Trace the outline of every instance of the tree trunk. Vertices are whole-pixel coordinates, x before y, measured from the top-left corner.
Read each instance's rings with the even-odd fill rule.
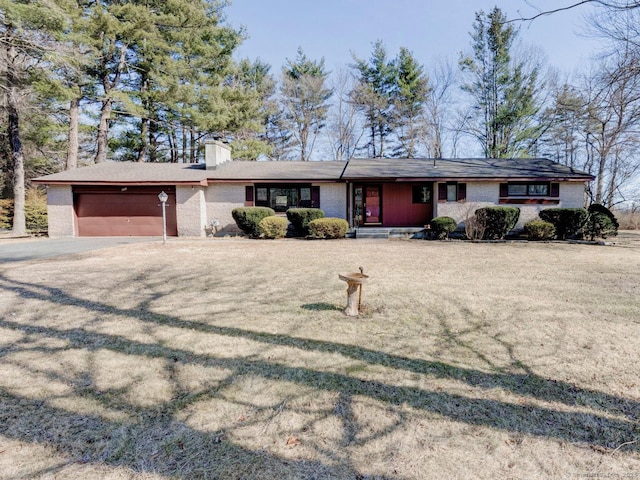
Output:
[[[140,91],[143,105],[147,114],[145,117],[141,118],[140,139],[140,146],[137,157],[137,162],[144,162],[146,158],[148,151],[149,118],[149,101],[145,96],[147,92],[148,80],[146,71],[142,71],[141,86]]]
[[[71,170],[77,167],[79,144],[79,109],[80,99],[79,96],[70,100],[69,113],[68,147],[67,151],[66,170]]]
[[[148,139],[149,147],[149,162],[158,162],[158,147],[156,133],[157,135],[158,128],[157,121],[152,119],[156,117],[155,112],[149,116],[152,118],[149,122],[149,141]]]
[[[196,153],[195,127],[191,126],[189,130],[189,163],[195,163]]]
[[[179,163],[179,154],[177,146],[178,140],[176,134],[176,128],[170,128],[169,131],[168,136],[170,144],[170,153],[171,151],[170,157],[172,163]]]
[[[187,163],[187,130],[185,125],[183,123],[182,128],[182,151],[181,158],[182,162],[180,163]]]
[[[141,121],[140,138],[140,142],[141,142],[137,157],[137,162],[144,162],[147,155],[148,149],[149,120],[148,118],[142,118]]]
[[[19,128],[18,97],[18,81],[16,71],[17,53],[15,47],[14,29],[13,25],[5,24],[6,35],[5,40],[7,60],[6,70],[7,92],[7,107],[9,144],[13,169],[13,183],[14,209],[12,235],[17,236],[22,236],[26,234],[25,208],[25,188],[24,159]]]
[[[95,158],[95,164],[107,161],[107,147],[108,137],[109,121],[112,109],[112,99],[108,97],[102,100],[102,104],[97,136],[97,152]]]
[[[105,97],[102,101],[102,104],[98,129],[97,142],[97,151],[95,159],[95,163],[101,163],[107,160],[108,137],[109,123],[112,111],[113,98],[111,96],[111,92],[117,87],[123,69],[125,64],[126,57],[127,45],[123,44],[120,49],[120,57],[113,81],[109,81],[109,76],[107,72],[103,73],[102,81],[104,90]]]

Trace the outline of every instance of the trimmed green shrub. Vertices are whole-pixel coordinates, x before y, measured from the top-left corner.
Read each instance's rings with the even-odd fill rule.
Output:
[[[345,237],[348,227],[348,223],[345,219],[327,217],[313,220],[308,224],[309,228],[310,236],[314,238],[335,239]]]
[[[272,216],[276,215],[273,209],[266,207],[239,207],[232,210],[232,216],[238,227],[246,234],[252,237],[257,237],[260,235],[259,226],[260,221],[266,217]]]
[[[524,225],[524,230],[530,241],[531,240],[548,240],[554,237],[555,233],[555,228],[553,224],[549,222],[544,221],[540,219],[531,220],[531,221]]]
[[[261,220],[258,226],[260,237],[270,239],[284,238],[286,235],[288,226],[288,222],[285,218],[278,216],[268,216]]]
[[[324,218],[325,214],[323,210],[316,208],[291,208],[286,211],[287,218],[297,233],[301,235],[309,235],[309,230],[308,225],[310,221],[321,218]]]
[[[502,239],[516,226],[520,213],[520,209],[515,207],[486,207],[475,210],[475,215],[477,220],[484,230],[483,239]]]
[[[560,240],[582,238],[582,234],[583,228],[588,219],[588,213],[586,209],[582,208],[552,208],[539,211],[539,217],[543,220],[552,223],[556,229],[555,237]]]
[[[589,206],[588,210],[589,216],[585,226],[585,231],[590,240],[594,240],[596,238],[606,238],[609,236],[616,236],[618,232],[619,224],[617,220],[611,211],[603,205],[594,203]]]
[[[442,240],[448,238],[449,234],[454,231],[457,227],[457,222],[453,218],[446,216],[438,217],[431,220],[430,225],[432,232],[435,234],[436,238]]]

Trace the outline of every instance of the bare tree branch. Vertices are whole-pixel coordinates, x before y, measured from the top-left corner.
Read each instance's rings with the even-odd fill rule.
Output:
[[[525,22],[532,21],[538,18],[551,15],[560,12],[568,10],[587,4],[596,4],[610,9],[622,11],[640,8],[640,2],[628,2],[595,0],[583,0],[567,6],[545,11],[541,11],[536,7],[527,1],[530,6],[539,10],[539,13],[529,17],[522,16],[519,18],[509,19],[504,23]]]

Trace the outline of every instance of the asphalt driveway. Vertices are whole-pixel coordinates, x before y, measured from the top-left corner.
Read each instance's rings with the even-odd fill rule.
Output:
[[[132,243],[162,241],[162,238],[148,237],[96,237],[74,238],[62,238],[52,239],[44,238],[8,238],[0,239],[0,263],[27,261],[85,252],[119,245]]]

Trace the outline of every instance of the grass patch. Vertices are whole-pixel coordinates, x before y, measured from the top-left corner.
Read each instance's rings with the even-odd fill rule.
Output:
[[[294,241],[254,242],[248,240],[188,241],[128,245],[80,255],[12,264],[0,271],[0,478],[222,478],[229,479],[338,478],[342,479],[501,478],[561,478],[586,474],[620,474],[640,470],[640,368],[636,362],[640,344],[640,272],[640,235],[624,234],[612,246],[518,243],[488,244],[341,240],[314,244],[314,256],[309,256],[307,243]],[[363,291],[363,314],[353,319],[342,314],[347,295],[338,274],[360,266],[371,276]]]

